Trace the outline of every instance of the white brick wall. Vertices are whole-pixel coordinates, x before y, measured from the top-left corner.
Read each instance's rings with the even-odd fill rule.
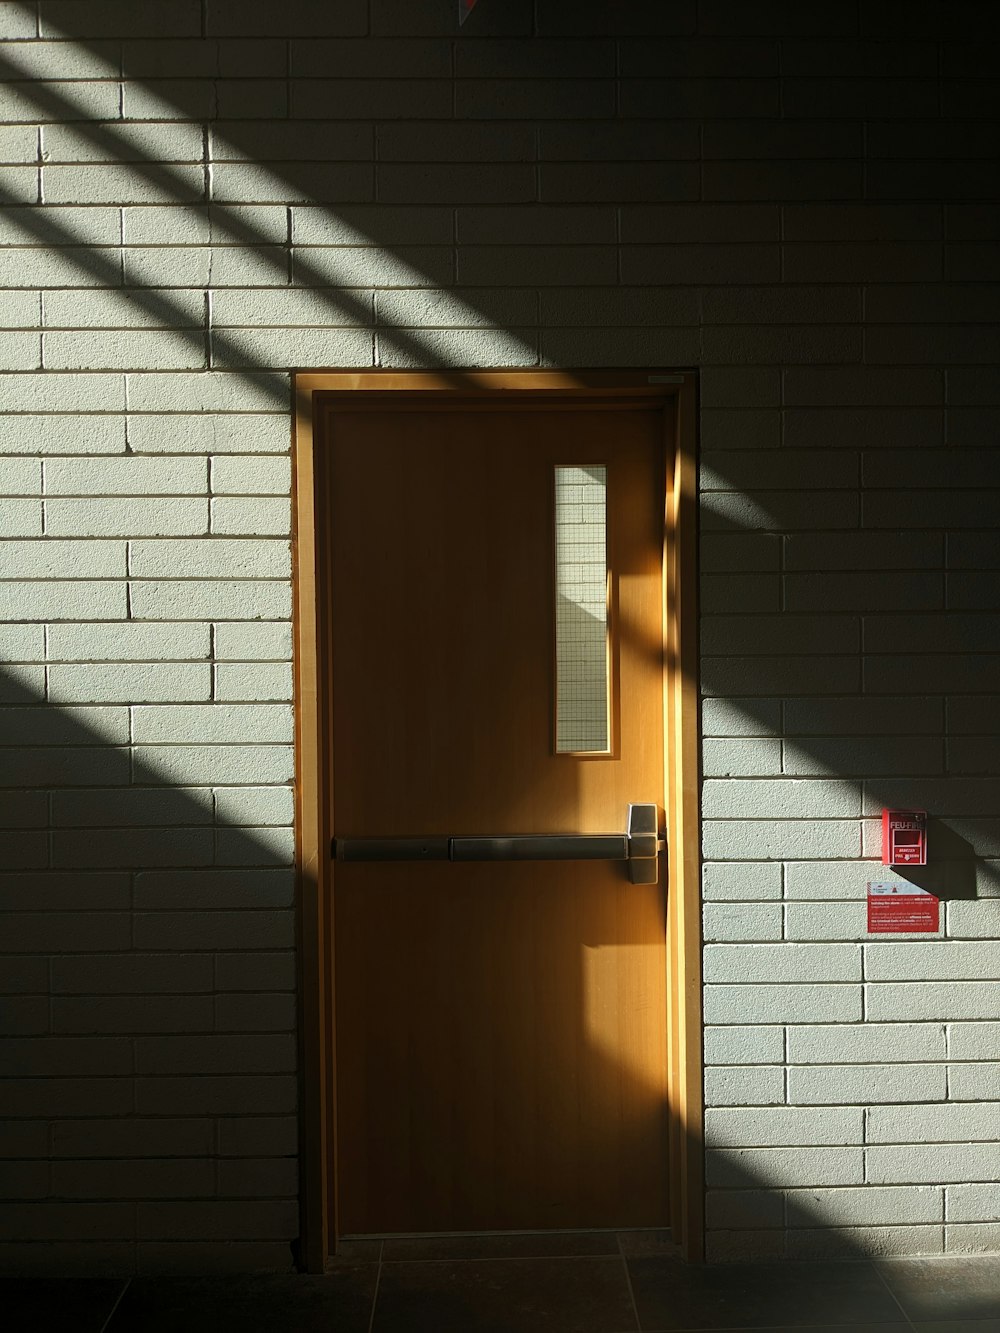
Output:
[[[287,1266],[296,1231],[290,711],[289,370],[305,366],[680,365],[698,367],[701,388],[707,1118],[710,1252],[721,1257],[998,1250],[1000,934],[998,508],[996,101],[981,5],[955,4],[945,25],[932,7],[683,0],[680,4],[483,0],[458,36],[453,0],[303,0],[277,7],[227,0],[0,2],[0,73],[6,86],[0,162],[0,591],[3,776],[0,900],[5,907],[5,1152],[27,1164],[8,1177],[20,1208],[3,1260],[11,1269],[171,1270],[188,1265]],[[928,882],[946,899],[939,941],[868,940],[864,884],[893,876],[877,864],[882,803],[925,805],[933,814]]]

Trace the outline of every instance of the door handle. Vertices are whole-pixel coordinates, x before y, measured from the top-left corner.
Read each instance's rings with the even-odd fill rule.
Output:
[[[437,861],[467,862],[504,861],[559,861],[564,860],[623,861],[628,864],[630,882],[638,884],[656,883],[658,878],[658,854],[667,845],[658,833],[658,807],[654,804],[631,804],[629,808],[627,827],[625,834],[550,834],[478,836],[460,835],[423,838],[403,837],[333,838],[331,851],[335,859],[342,862]]]

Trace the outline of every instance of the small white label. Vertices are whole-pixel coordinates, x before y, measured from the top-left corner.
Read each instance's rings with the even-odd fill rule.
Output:
[[[928,891],[908,882],[868,882],[868,896],[919,896],[934,897]]]

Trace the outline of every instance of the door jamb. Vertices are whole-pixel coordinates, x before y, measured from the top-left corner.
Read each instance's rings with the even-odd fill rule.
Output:
[[[329,666],[325,590],[329,585],[329,550],[325,539],[323,462],[316,447],[315,418],[316,395],[325,391],[457,391],[467,394],[508,390],[634,391],[675,402],[673,459],[669,460],[664,556],[665,634],[664,711],[669,884],[667,913],[668,1097],[673,1134],[670,1153],[671,1233],[689,1262],[704,1256],[703,1077],[702,1037],[697,645],[696,375],[652,370],[586,371],[436,371],[405,373],[369,370],[297,373],[293,378],[295,405],[293,453],[294,535],[293,541],[296,780],[296,829],[301,1223],[298,1262],[305,1271],[321,1274],[336,1245],[337,1226],[328,1203],[335,1155],[330,869],[330,769],[325,738],[329,735],[328,701],[323,686]]]

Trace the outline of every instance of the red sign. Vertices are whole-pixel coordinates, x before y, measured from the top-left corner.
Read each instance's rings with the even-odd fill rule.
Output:
[[[883,843],[882,862],[887,865],[927,865],[927,812],[919,810],[883,809],[882,823]]]
[[[939,931],[939,898],[913,884],[903,883],[880,882],[868,884],[867,911],[867,928],[869,933],[930,933]]]
[[[477,0],[459,0],[459,23],[464,25],[464,22],[475,6]]]

